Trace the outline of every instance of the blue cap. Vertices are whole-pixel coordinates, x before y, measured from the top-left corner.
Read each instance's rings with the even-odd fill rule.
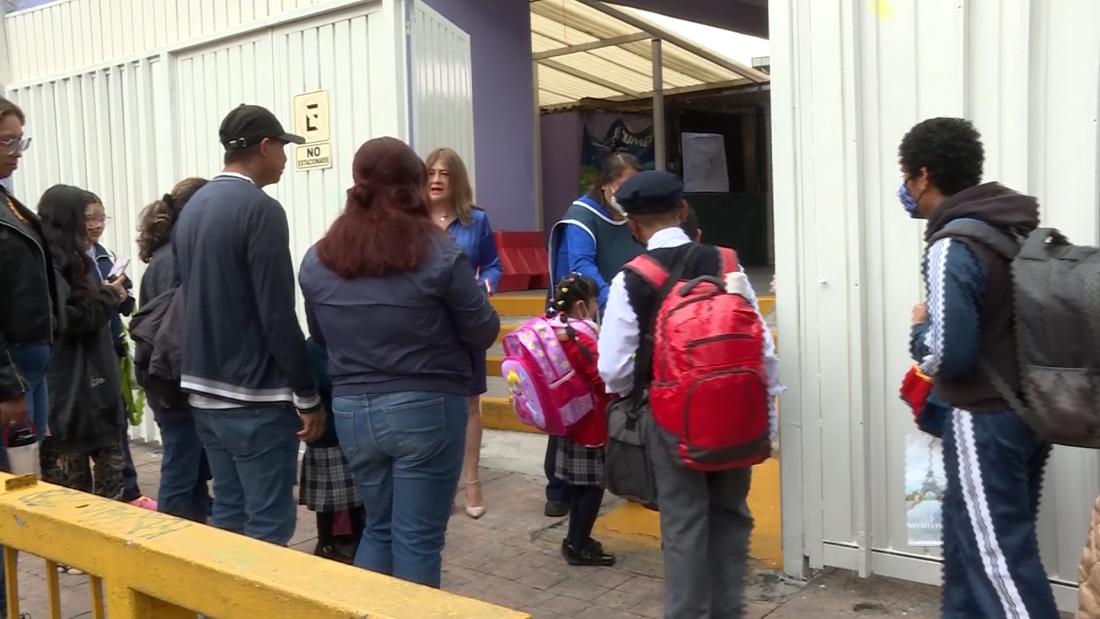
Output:
[[[653,214],[673,211],[680,206],[684,186],[680,177],[665,171],[642,171],[629,178],[616,193],[614,198],[627,214]]]

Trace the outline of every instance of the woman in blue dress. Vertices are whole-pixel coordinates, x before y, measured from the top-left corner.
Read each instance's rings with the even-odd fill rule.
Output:
[[[501,267],[493,233],[486,212],[475,205],[466,167],[457,153],[451,148],[440,148],[430,153],[426,160],[432,216],[437,225],[446,230],[467,255],[475,271],[476,276],[488,295],[495,292],[501,276]],[[480,485],[479,469],[482,428],[480,398],[487,391],[486,354],[473,355],[473,379],[470,390],[466,444],[462,476],[465,492],[465,512],[472,518],[480,518],[485,512],[485,504]]]

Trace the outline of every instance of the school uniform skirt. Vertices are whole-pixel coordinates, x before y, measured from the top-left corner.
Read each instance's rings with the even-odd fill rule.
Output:
[[[340,446],[320,447],[307,446],[303,459],[300,478],[299,497],[299,504],[307,506],[312,512],[329,513],[363,506],[363,502]]]
[[[577,443],[566,437],[559,437],[556,442],[557,448],[554,470],[554,476],[558,479],[571,485],[584,486],[596,486],[603,487],[605,483],[605,447],[587,447]]]

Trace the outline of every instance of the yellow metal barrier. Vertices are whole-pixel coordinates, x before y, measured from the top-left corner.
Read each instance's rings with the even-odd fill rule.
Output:
[[[61,618],[60,595],[56,565],[57,561],[89,573],[92,619],[131,619],[135,618],[194,619],[199,614],[220,619],[249,618],[334,619],[338,618],[405,619],[477,618],[482,619],[530,619],[527,614],[363,570],[195,523],[53,485],[0,473],[0,544],[4,545],[10,617],[19,617],[17,550],[45,558],[50,617]]]

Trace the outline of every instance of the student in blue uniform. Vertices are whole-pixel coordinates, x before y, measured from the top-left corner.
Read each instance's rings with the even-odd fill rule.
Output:
[[[501,266],[493,233],[486,212],[475,205],[467,170],[460,156],[451,148],[440,148],[430,153],[426,160],[432,218],[465,252],[480,284],[488,296],[495,292],[501,276]],[[479,471],[480,453],[483,432],[480,401],[487,388],[486,352],[473,355],[473,374],[468,403],[468,421],[462,481],[465,491],[465,512],[475,520],[485,514],[485,504],[480,485]]]
[[[625,215],[612,198],[621,185],[642,169],[641,163],[632,155],[620,152],[609,155],[602,164],[600,174],[587,193],[574,201],[561,220],[551,229],[549,241],[550,271],[550,282],[558,282],[567,274],[576,272],[592,279],[599,287],[598,303],[601,313],[607,302],[610,282],[626,263],[643,252],[644,248],[633,237],[627,225]],[[555,476],[557,445],[557,437],[550,437],[544,461],[544,471],[547,478],[545,516],[560,517],[568,514],[571,490],[569,485]]]

